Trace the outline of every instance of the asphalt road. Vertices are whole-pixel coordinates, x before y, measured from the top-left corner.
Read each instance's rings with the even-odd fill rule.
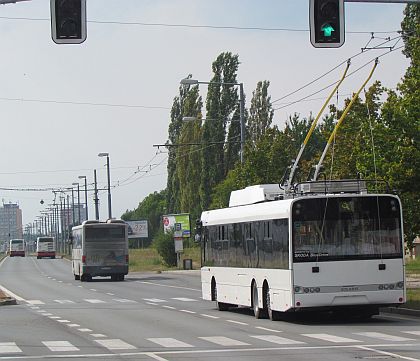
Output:
[[[244,361],[253,360],[334,361],[387,359],[420,360],[420,320],[400,315],[381,315],[364,322],[327,318],[318,315],[302,317],[292,321],[256,320],[248,309],[241,308],[223,312],[216,311],[215,304],[201,300],[200,279],[197,273],[130,274],[123,283],[100,278],[88,283],[73,280],[70,261],[57,259],[16,258],[5,258],[0,265],[0,284],[18,298],[18,305],[0,307],[0,360],[35,360],[39,359],[58,360],[82,359],[103,360],[239,360]]]

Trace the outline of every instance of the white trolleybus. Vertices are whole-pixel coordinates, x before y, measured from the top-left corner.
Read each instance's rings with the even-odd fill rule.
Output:
[[[252,307],[257,318],[267,315],[271,319],[277,319],[286,312],[321,310],[343,312],[361,317],[370,317],[377,314],[380,306],[400,305],[405,302],[402,215],[400,200],[397,196],[389,194],[368,194],[365,180],[348,181],[308,182],[298,184],[292,194],[288,195],[277,185],[259,185],[232,192],[229,208],[212,210],[203,212],[197,228],[202,241],[202,263],[201,274],[203,299],[216,301],[220,311],[238,305]]]
[[[9,243],[9,256],[12,257],[16,256],[25,257],[25,243],[23,239],[11,239]]]
[[[83,224],[72,228],[72,269],[75,280],[89,281],[96,276],[110,276],[112,281],[123,281],[128,272],[128,263],[129,259],[128,252],[128,237],[127,224],[121,220],[109,220],[105,222],[95,221],[84,221]]]
[[[38,237],[36,243],[36,253],[37,259],[39,259],[47,257],[53,259],[55,259],[56,255],[56,252],[55,241],[53,237],[49,237],[45,236],[46,237]]]

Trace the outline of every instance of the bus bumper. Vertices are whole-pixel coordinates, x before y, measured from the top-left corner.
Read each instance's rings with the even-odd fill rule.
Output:
[[[109,276],[118,274],[121,275],[121,274],[126,275],[128,274],[128,265],[124,266],[88,266],[84,265],[83,267],[82,265],[82,274],[88,274],[93,277],[96,276]]]
[[[44,251],[46,252],[38,252],[37,254],[37,258],[50,257],[55,257],[56,253],[54,252],[50,252]]]
[[[10,253],[10,257],[18,256],[23,257],[25,257],[25,252],[23,251],[11,251]]]

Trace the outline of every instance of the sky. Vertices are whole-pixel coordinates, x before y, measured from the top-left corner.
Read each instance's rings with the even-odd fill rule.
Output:
[[[318,112],[328,93],[328,89],[302,101],[287,105],[308,96],[337,80],[344,70],[344,65],[295,94],[279,100],[353,56],[351,72],[380,55],[380,63],[371,81],[380,80],[387,88],[394,88],[401,79],[409,63],[400,50],[377,49],[360,51],[367,44],[372,47],[398,35],[405,5],[376,3],[345,3],[346,43],[339,49],[314,49],[310,43],[308,0],[123,0],[87,0],[88,35],[86,41],[79,45],[56,45],[51,38],[49,0],[31,0],[14,4],[0,5],[0,119],[1,129],[0,156],[0,196],[4,203],[19,203],[23,213],[23,225],[33,222],[48,205],[54,203],[54,193],[46,188],[69,188],[82,175],[87,176],[88,188],[92,188],[93,170],[97,168],[99,188],[104,189],[107,183],[106,160],[97,156],[101,152],[109,152],[112,190],[112,216],[119,217],[127,210],[132,210],[149,194],[166,188],[166,150],[152,146],[167,141],[171,105],[178,92],[180,80],[189,74],[201,81],[209,81],[212,77],[211,64],[221,52],[228,51],[239,55],[240,64],[237,81],[244,84],[247,109],[258,81],[270,80],[269,93],[276,109],[273,123],[283,128],[289,116],[298,113],[302,118]],[[369,65],[348,78],[339,89],[339,104],[362,84],[371,69]],[[107,192],[100,191],[100,219],[107,218]],[[90,216],[94,216],[93,193],[89,192],[88,204]],[[200,92],[205,98],[206,86],[200,85]],[[396,40],[384,45],[393,46]]]

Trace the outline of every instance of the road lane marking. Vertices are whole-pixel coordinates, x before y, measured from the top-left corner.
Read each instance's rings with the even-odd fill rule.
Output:
[[[199,292],[201,293],[203,291],[200,289],[196,289],[185,287],[175,286],[167,285],[156,283],[144,281],[136,281],[136,282],[144,284],[152,285],[157,286],[169,288],[183,289],[188,290]]]
[[[180,312],[182,312],[192,314],[196,314],[196,312],[188,310],[180,310]]]
[[[265,341],[282,345],[293,344],[305,344],[305,342],[293,340],[281,337],[274,335],[252,335],[250,337]]]
[[[94,289],[89,289],[92,291],[96,292],[98,290]]]
[[[228,322],[241,325],[248,325],[248,323],[241,322],[233,320],[225,320]]]
[[[387,341],[397,341],[395,342],[404,341],[414,341],[412,340],[414,339],[397,336],[390,335],[382,333],[376,332],[362,332],[358,333],[352,333],[354,334],[372,338],[374,338]]]
[[[201,316],[213,319],[218,319],[221,317],[205,314],[200,314]]]
[[[54,314],[50,313],[44,313],[41,315],[46,316],[51,316]]]
[[[49,351],[58,352],[64,352],[79,351],[79,348],[73,346],[70,342],[66,341],[42,341],[43,344],[51,350]]]
[[[189,298],[181,297],[177,297],[179,298],[171,298],[172,300],[176,300],[184,302],[195,302],[198,300]]]
[[[283,332],[283,331],[272,329],[259,326],[256,326],[255,328],[266,331],[274,332],[279,333]]]
[[[412,361],[420,361],[420,359],[416,358],[409,357],[398,354],[385,351],[381,350],[374,349],[373,347],[364,346],[358,345],[354,346],[360,349],[378,353],[384,355],[390,356],[394,358],[402,359]]]
[[[168,301],[160,299],[154,298],[143,298],[144,301],[152,302],[157,303],[163,303],[168,302]]]
[[[106,294],[111,296],[115,296],[115,294],[111,293],[106,293]]]
[[[1,342],[0,345],[0,354],[17,353],[23,352],[16,344],[15,342]]]
[[[150,302],[146,302],[146,304],[153,305],[153,306],[157,306],[158,304]]]
[[[71,304],[76,302],[70,300],[66,300],[62,299],[64,300],[55,300],[53,301],[61,304]]]
[[[60,319],[56,321],[59,321],[57,322],[64,323],[70,323],[71,321],[63,319]]]
[[[90,334],[90,336],[98,338],[103,338],[108,337],[106,335],[102,334]]]
[[[172,338],[149,338],[146,340],[148,340],[159,345],[163,347],[169,348],[176,347],[195,347],[191,345],[182,341]]]
[[[136,303],[138,302],[133,300],[127,299],[113,299],[114,301],[122,303]]]
[[[61,319],[61,317],[57,316],[49,316],[50,319]]]
[[[71,324],[67,324],[68,327],[80,327],[80,325],[78,324],[73,323]]]
[[[84,299],[84,301],[95,304],[102,303],[106,303],[105,301],[97,299]]]
[[[27,300],[25,301],[31,305],[41,305],[46,304],[43,301],[39,300]]]
[[[233,339],[227,337],[221,336],[214,336],[212,337],[199,337],[199,338],[209,342],[217,344],[223,346],[246,346],[250,344],[248,343],[247,343]]]
[[[92,332],[92,330],[88,328],[81,328],[79,329],[78,330],[78,331],[83,332]]]
[[[337,343],[352,343],[363,342],[358,340],[332,335],[321,333],[319,334],[301,334],[304,336],[330,342]]]
[[[150,357],[156,360],[161,361],[168,361],[168,360],[153,353],[152,353],[146,352],[148,353],[143,354]]]
[[[420,336],[420,331],[403,331],[401,332],[415,335]]]
[[[106,340],[95,340],[95,342],[96,342],[102,346],[110,350],[119,350],[126,349],[124,350],[136,349],[136,347],[125,342],[119,339],[108,339]]]
[[[162,307],[167,309],[176,310],[176,308],[171,306],[163,305]]]

